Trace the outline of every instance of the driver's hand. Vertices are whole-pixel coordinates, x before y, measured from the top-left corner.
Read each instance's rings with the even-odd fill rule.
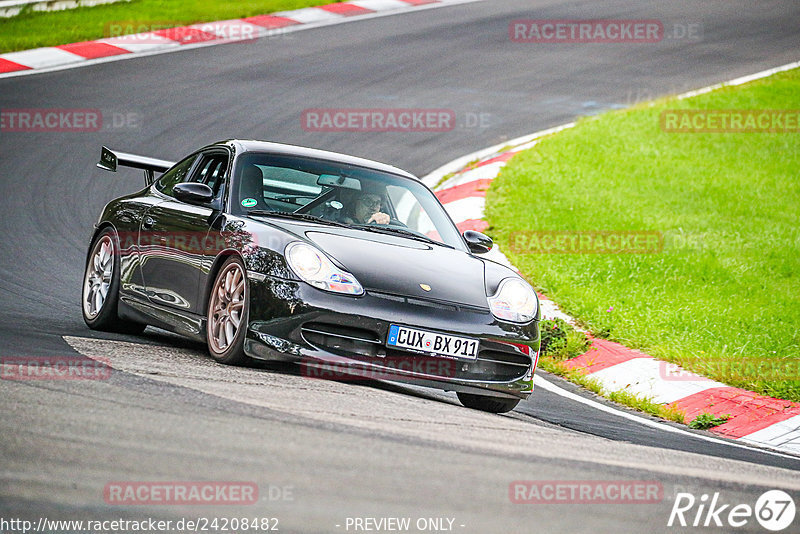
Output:
[[[388,214],[380,212],[375,212],[370,218],[367,222],[367,224],[373,223],[386,225],[390,223],[390,217]]]

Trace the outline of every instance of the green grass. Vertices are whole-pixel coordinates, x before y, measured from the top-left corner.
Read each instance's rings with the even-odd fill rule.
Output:
[[[730,87],[686,100],[661,100],[652,104],[581,120],[577,126],[549,137],[512,159],[487,192],[487,214],[491,235],[525,276],[594,334],[607,337],[728,384],[797,402],[800,396],[800,133],[664,133],[658,122],[663,109],[800,109],[800,71],[792,70],[738,87]],[[510,247],[514,233],[527,230],[612,231],[659,231],[665,238],[664,251],[654,254],[525,254]]]
[[[0,20],[0,53],[91,40],[109,36],[109,23],[117,23],[133,29],[126,33],[137,33],[151,27],[158,29],[197,23],[245,17],[338,2],[340,0],[247,0],[227,1],[205,0],[132,0],[127,2],[52,12],[36,12],[28,10],[15,17]]]

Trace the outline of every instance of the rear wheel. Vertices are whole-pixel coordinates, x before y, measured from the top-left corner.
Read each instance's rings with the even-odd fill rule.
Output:
[[[208,299],[207,326],[207,342],[211,356],[220,363],[235,365],[246,363],[249,359],[245,354],[243,350],[249,309],[249,290],[244,265],[238,257],[232,256],[223,264],[216,277]]]
[[[462,404],[466,407],[492,413],[505,413],[514,409],[520,401],[520,399],[515,399],[487,396],[473,394],[460,392],[457,392],[457,395]]]
[[[145,328],[144,324],[120,320],[117,313],[120,279],[119,253],[114,234],[110,229],[106,229],[97,236],[93,242],[86,266],[82,294],[82,310],[85,323],[92,329],[133,334],[141,333]]]

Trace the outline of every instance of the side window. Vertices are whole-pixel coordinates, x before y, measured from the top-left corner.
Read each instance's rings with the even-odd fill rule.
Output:
[[[197,167],[197,169],[189,181],[204,183],[210,187],[214,192],[215,196],[218,194],[224,181],[225,173],[227,169],[228,157],[224,154],[217,153],[203,155],[200,163]]]
[[[172,190],[175,185],[185,180],[185,178],[197,156],[193,155],[183,160],[163,174],[156,183],[156,188],[165,195],[173,196]]]
[[[436,230],[436,226],[433,222],[428,214],[418,200],[410,190],[404,187],[389,185],[387,189],[391,204],[396,207],[395,212],[396,218],[410,229],[429,236],[433,237]]]

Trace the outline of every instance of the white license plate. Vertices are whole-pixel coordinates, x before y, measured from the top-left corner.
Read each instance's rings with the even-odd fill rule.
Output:
[[[387,344],[389,346],[443,356],[473,360],[477,358],[479,344],[478,340],[426,331],[395,325],[390,325]]]

